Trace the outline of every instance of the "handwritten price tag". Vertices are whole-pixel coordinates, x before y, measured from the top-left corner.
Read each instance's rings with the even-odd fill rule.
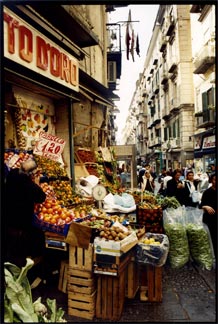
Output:
[[[40,132],[39,135],[39,139],[36,143],[33,153],[39,155],[43,156],[55,161],[59,160],[60,156],[63,151],[66,141],[56,136],[48,134],[44,132]]]

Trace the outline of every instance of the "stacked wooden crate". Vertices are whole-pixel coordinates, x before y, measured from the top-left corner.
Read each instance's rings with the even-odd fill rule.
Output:
[[[148,264],[140,267],[141,280],[140,291],[140,301],[157,302],[161,302],[162,300],[162,267],[156,267],[152,265]]]
[[[96,281],[92,270],[93,264],[93,245],[90,243],[88,249],[81,248],[76,246],[69,246],[69,257],[68,280],[68,314],[74,316],[92,320],[95,316],[96,290]]]
[[[97,275],[97,289],[96,312],[96,317],[105,320],[109,320],[118,321],[122,314],[125,298],[125,271],[122,271],[119,276],[103,275]]]
[[[134,299],[139,288],[140,283],[139,272],[139,267],[135,260],[135,259],[134,255],[131,259],[131,260],[126,269],[126,284],[125,297],[129,298],[130,299]]]

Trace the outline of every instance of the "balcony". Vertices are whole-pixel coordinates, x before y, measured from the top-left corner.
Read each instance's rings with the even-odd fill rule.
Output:
[[[161,84],[164,85],[168,80],[168,73],[167,72],[163,72],[163,74],[161,76]]]
[[[142,92],[142,97],[146,97],[147,93],[146,89],[143,89]]]
[[[215,64],[215,46],[210,44],[206,44],[196,57],[193,62],[195,68],[193,72],[195,74],[204,74],[211,66]]]
[[[175,59],[171,59],[173,60],[169,63],[169,67],[168,71],[169,73],[173,73],[177,68],[177,64]]]
[[[162,52],[164,51],[167,45],[167,40],[166,36],[162,36],[159,43],[159,51]]]
[[[155,138],[149,141],[148,147],[151,148],[161,146],[161,137],[155,137]]]
[[[196,117],[196,124],[197,128],[205,128],[214,126],[216,121],[216,113],[215,109],[207,109],[202,112],[202,114],[198,113],[195,117]]]
[[[166,29],[166,36],[170,36],[172,33],[175,27],[175,18],[171,15],[167,17],[167,21],[166,22],[168,25]]]
[[[157,94],[158,94],[159,90],[159,85],[156,85],[155,88],[154,93]]]
[[[170,116],[171,118],[171,114],[167,108],[165,108],[164,110],[163,108],[162,115],[162,119],[166,121],[169,120]]]

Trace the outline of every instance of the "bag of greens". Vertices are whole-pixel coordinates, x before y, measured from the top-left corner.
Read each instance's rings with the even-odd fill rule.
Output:
[[[189,260],[190,253],[189,252],[188,240],[186,232],[185,223],[185,206],[181,206],[175,209],[173,208],[168,208],[163,211],[163,224],[165,232],[168,237],[169,241],[169,251],[168,256],[170,264],[172,268],[180,268],[184,266]]]
[[[207,270],[211,270],[213,266],[214,253],[212,244],[211,239],[210,233],[206,224],[204,224],[202,220],[203,216],[203,210],[201,209],[190,207],[186,207],[186,228],[188,239],[191,258],[196,262],[196,264]]]

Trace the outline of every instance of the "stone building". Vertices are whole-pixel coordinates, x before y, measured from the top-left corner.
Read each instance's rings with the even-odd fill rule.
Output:
[[[152,35],[145,60],[144,69],[136,85],[136,89],[129,110],[130,114],[127,119],[137,110],[136,118],[137,122],[132,128],[136,130],[135,142],[137,147],[137,154],[138,162],[149,161],[158,174],[163,167],[170,168],[193,166],[197,157],[201,158],[198,164],[212,164],[213,157],[209,157],[207,162],[202,163],[204,152],[202,147],[203,142],[195,153],[196,138],[200,128],[204,137],[214,146],[215,135],[211,134],[207,129],[214,126],[215,114],[214,82],[215,60],[214,44],[215,26],[215,20],[214,16],[215,6],[173,5],[160,5],[154,25]],[[212,146],[206,153],[214,154]],[[202,35],[199,39],[199,30]],[[129,132],[133,132],[130,127]],[[204,135],[206,130],[208,135]]]

